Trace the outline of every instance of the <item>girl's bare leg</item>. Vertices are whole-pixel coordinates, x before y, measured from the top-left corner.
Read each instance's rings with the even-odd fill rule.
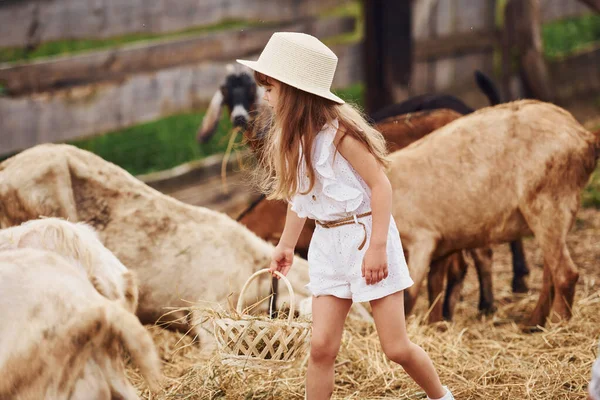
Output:
[[[334,388],[334,364],[340,347],[345,319],[352,304],[352,299],[342,299],[332,296],[313,297],[312,308],[312,328],[311,347],[306,380],[306,388],[307,400],[329,400]]]
[[[370,302],[377,330],[384,353],[391,360],[401,365],[404,369],[425,392],[430,399],[441,399],[446,393],[431,360],[424,350],[409,340],[406,330],[404,311],[404,293],[401,291]]]

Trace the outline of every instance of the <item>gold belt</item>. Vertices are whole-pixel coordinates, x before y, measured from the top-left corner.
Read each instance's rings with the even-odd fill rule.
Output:
[[[359,222],[358,219],[368,216],[372,214],[370,211],[365,213],[351,216],[332,221],[323,222],[316,220],[314,221],[323,228],[332,228],[356,223],[362,226],[364,231],[364,238],[362,242],[358,248],[358,250],[362,250],[366,243],[367,239],[367,232],[365,224],[363,222]]]

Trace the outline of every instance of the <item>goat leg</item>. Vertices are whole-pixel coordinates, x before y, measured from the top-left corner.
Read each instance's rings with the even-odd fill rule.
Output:
[[[528,286],[525,277],[529,275],[530,271],[527,265],[523,247],[523,243],[521,239],[510,242],[510,247],[512,255],[513,267],[513,272],[512,289],[513,293],[528,293]]]

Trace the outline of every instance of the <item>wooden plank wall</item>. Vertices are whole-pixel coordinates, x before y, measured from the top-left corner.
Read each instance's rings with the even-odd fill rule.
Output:
[[[415,0],[413,11],[413,36],[415,40],[415,53],[410,95],[416,95],[428,92],[458,92],[477,91],[473,76],[474,69],[478,69],[488,74],[493,74],[494,47],[500,45],[501,33],[495,26],[496,0]],[[540,0],[542,4],[542,12],[544,22],[581,15],[591,11],[577,0]],[[551,68],[553,74],[559,71],[566,71],[564,65],[575,63],[579,71],[594,75],[583,79],[598,80],[598,73],[593,72],[594,64],[584,65],[593,61],[595,52],[578,56],[576,61],[570,60],[557,61]],[[584,85],[568,85],[568,79],[561,77],[558,81],[567,87],[558,90],[564,95],[586,89]],[[476,104],[471,103],[475,107],[486,105],[488,101],[481,95],[476,95],[474,99]]]
[[[1,0],[0,5],[0,47],[24,47],[28,45],[65,39],[88,38],[103,38],[135,33],[161,33],[185,30],[192,27],[218,23],[224,20],[279,21],[290,21],[313,15],[325,8],[338,5],[345,0],[277,0],[276,5],[273,0],[114,0],[107,1],[97,0]]]
[[[417,0],[413,12],[413,36],[416,42],[415,49],[415,57],[410,95],[415,95],[431,92],[442,92],[458,83],[473,82],[473,72],[476,68],[490,74],[493,64],[493,50],[498,34],[494,27],[494,16],[495,6],[494,1],[468,0]]]

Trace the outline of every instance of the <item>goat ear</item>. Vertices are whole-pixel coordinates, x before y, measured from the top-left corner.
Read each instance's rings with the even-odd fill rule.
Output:
[[[224,97],[220,88],[215,93],[212,98],[205,116],[203,120],[200,128],[197,134],[197,141],[200,143],[206,143],[214,134],[218,125],[221,116],[223,104]]]
[[[20,237],[17,245],[18,248],[41,248],[39,249],[46,248],[43,246],[43,242],[41,233],[35,230],[31,230]]]

